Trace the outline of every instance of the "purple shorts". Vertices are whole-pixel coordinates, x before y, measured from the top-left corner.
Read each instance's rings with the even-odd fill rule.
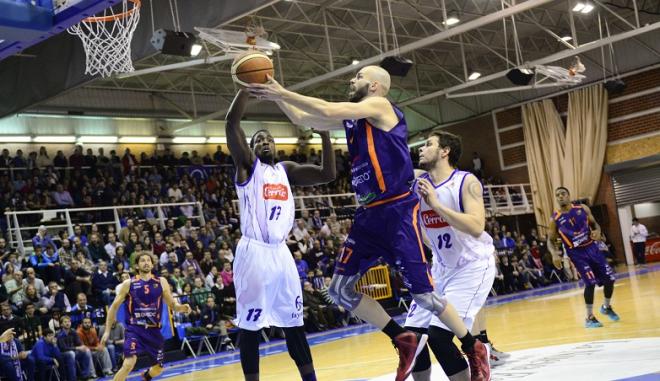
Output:
[[[163,365],[164,351],[164,339],[159,328],[147,328],[135,325],[127,325],[125,333],[125,338],[123,350],[124,357],[136,356],[139,354],[148,354],[154,362],[162,366]]]
[[[418,214],[420,205],[417,197],[412,193],[406,197],[384,204],[368,208],[362,207],[357,210],[351,231],[343,246],[342,254],[337,260],[335,268],[335,274],[349,276],[357,274],[363,274],[382,257],[391,265],[398,266],[403,275],[405,286],[414,294],[420,294],[433,291],[433,283],[424,254],[422,237]]]
[[[567,249],[567,253],[580,275],[586,286],[597,285],[602,286],[603,284],[615,281],[614,271],[608,264],[604,255],[600,252],[597,244],[594,241],[586,246],[572,249]]]

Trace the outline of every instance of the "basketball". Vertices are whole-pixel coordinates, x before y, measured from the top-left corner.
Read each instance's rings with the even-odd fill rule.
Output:
[[[249,51],[235,58],[231,67],[231,73],[233,81],[241,86],[246,86],[252,83],[266,83],[268,80],[267,75],[274,76],[273,63],[269,57],[265,54],[257,51]]]

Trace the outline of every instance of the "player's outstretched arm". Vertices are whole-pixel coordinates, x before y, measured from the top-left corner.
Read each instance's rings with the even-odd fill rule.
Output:
[[[312,127],[318,130],[334,130],[343,128],[342,122],[338,120],[325,119],[313,116],[282,100],[274,101],[278,106],[294,124],[307,127]]]
[[[176,312],[179,312],[187,314],[191,313],[192,309],[188,304],[181,304],[176,301],[173,296],[171,290],[170,286],[167,280],[161,277],[160,282],[162,288],[162,292],[163,298],[166,303],[170,308]]]
[[[553,263],[556,268],[561,269],[562,267],[562,261],[560,253],[556,246],[557,240],[559,238],[558,233],[558,229],[555,221],[552,217],[549,224],[548,232],[548,236],[547,245],[548,250],[552,256],[553,260]]]
[[[432,209],[446,220],[453,228],[478,238],[484,230],[485,226],[485,210],[483,198],[483,192],[481,184],[475,176],[468,174],[463,184],[462,194],[463,212],[456,211],[441,204],[436,194],[434,186],[426,178],[418,178],[418,193]]]
[[[120,287],[118,293],[117,293],[113,302],[108,311],[105,325],[106,329],[101,339],[101,345],[105,345],[109,337],[111,329],[110,329],[116,320],[117,311],[121,306],[125,299],[130,289],[131,280],[129,279],[123,282]]]
[[[269,82],[265,84],[252,84],[247,88],[250,94],[260,99],[276,101],[282,101],[297,108],[303,112],[319,118],[334,120],[373,118],[379,120],[382,118],[383,110],[391,109],[389,101],[383,97],[371,97],[357,103],[351,102],[329,102],[319,98],[306,96],[287,90],[271,77],[269,77]]]
[[[234,99],[231,105],[226,118],[226,134],[228,147],[232,158],[235,164],[239,180],[247,178],[254,162],[255,158],[247,143],[245,132],[241,129],[240,122],[245,112],[250,93],[244,90],[239,90]]]
[[[336,177],[336,167],[335,156],[330,139],[330,135],[328,131],[316,131],[322,138],[322,166],[304,164],[300,164],[289,161],[282,162],[287,172],[289,180],[292,185],[308,186],[327,183],[333,181]]]

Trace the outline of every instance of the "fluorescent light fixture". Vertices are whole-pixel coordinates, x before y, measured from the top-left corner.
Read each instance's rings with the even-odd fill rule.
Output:
[[[579,12],[583,10],[585,8],[586,4],[583,2],[577,2],[572,10],[574,12]]]
[[[60,136],[38,136],[33,138],[33,142],[38,143],[73,143],[76,141],[76,137],[74,136],[58,135]]]
[[[299,140],[297,137],[275,137],[274,139],[276,144],[297,144]]]
[[[202,144],[206,143],[207,139],[206,137],[174,137],[171,141],[175,144]]]
[[[157,139],[157,137],[151,136],[123,136],[118,139],[119,144],[120,143],[124,143],[145,144],[151,144],[156,143]]]
[[[0,136],[0,142],[11,143],[27,143],[32,141],[32,140],[31,136],[6,135],[2,136],[1,134]]]
[[[460,22],[460,19],[455,16],[449,16],[446,21],[447,22],[443,21],[443,24],[450,26],[454,25]]]
[[[564,36],[560,38],[564,41],[567,42],[572,40],[572,37],[570,36]]]
[[[191,48],[190,55],[193,56],[198,56],[200,53],[203,47],[201,44],[193,44]]]
[[[474,80],[478,79],[481,75],[481,73],[474,71],[476,72],[472,72],[468,77],[468,80]]]
[[[594,8],[593,4],[587,3],[582,9],[580,12],[580,13],[585,14],[587,14],[591,12]]]
[[[227,138],[225,137],[209,137],[207,141],[208,143],[215,144],[226,144],[227,142]]]
[[[266,50],[265,53],[267,56],[272,56],[273,54],[272,50]]]
[[[117,142],[119,138],[116,136],[79,136],[77,140],[77,142],[81,144],[98,143],[117,143]]]
[[[359,60],[355,59],[353,59],[351,64],[353,65],[357,65],[361,62]]]

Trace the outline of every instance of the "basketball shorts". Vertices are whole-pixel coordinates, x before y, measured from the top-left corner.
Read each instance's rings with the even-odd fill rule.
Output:
[[[303,304],[301,283],[293,257],[285,243],[275,244],[269,244],[242,236],[237,246],[234,263],[234,282],[236,293],[237,315],[236,324],[239,328],[254,331],[270,326],[285,327],[292,327],[303,326]]]
[[[160,328],[146,328],[141,326],[128,324],[126,328],[125,335],[125,339],[123,347],[123,353],[125,357],[136,356],[140,354],[146,354],[156,363],[161,366],[163,366],[164,354],[164,340]]]
[[[579,247],[567,250],[568,257],[570,258],[584,283],[589,286],[593,285],[597,285],[601,286],[606,283],[613,282],[616,280],[614,271],[609,265],[604,255],[600,253],[597,243],[593,242],[583,247]]]
[[[418,215],[420,205],[417,197],[412,193],[407,197],[377,206],[359,208],[356,212],[350,234],[344,243],[342,253],[335,265],[335,273],[339,275],[348,275],[363,274],[381,258],[390,264],[399,268],[404,278],[404,283],[411,293],[420,294],[433,291],[433,284],[428,265],[425,258]]]
[[[446,298],[455,308],[469,331],[474,323],[475,317],[484,305],[492,287],[496,273],[496,267],[493,255],[488,258],[470,262],[458,268],[450,268],[434,263],[432,271],[435,283],[435,291]],[[429,311],[421,308],[413,301],[410,306],[405,325],[409,327],[426,328],[431,325],[447,330],[451,330]]]

